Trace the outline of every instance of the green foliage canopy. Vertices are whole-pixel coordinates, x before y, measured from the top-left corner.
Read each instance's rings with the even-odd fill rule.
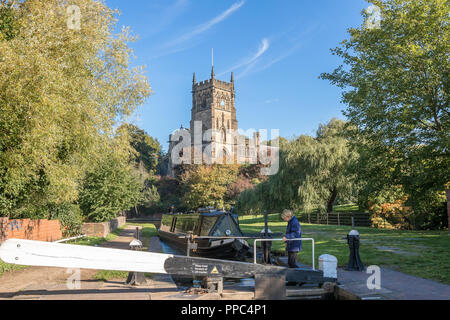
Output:
[[[77,200],[80,183],[86,171],[103,161],[101,155],[105,152],[119,152],[128,153],[124,146],[128,142],[120,138],[124,145],[112,147],[115,126],[126,119],[148,96],[151,90],[142,68],[128,66],[133,51],[127,46],[127,42],[136,40],[125,27],[119,34],[114,34],[116,12],[108,8],[103,2],[90,0],[75,0],[70,3],[81,8],[81,30],[68,29],[67,3],[56,0],[24,0],[10,8],[7,2],[1,6],[0,45],[0,215],[21,216],[29,215],[32,207],[44,207],[48,204],[72,203]],[[4,20],[4,8],[12,11],[17,19],[11,30],[11,20]],[[18,32],[11,33],[18,26]]]
[[[359,168],[360,179],[366,182],[363,200],[367,204],[368,195],[374,192],[378,192],[393,185],[400,185],[409,196],[409,202],[416,212],[430,210],[438,195],[444,191],[444,186],[450,179],[450,158],[449,153],[450,133],[449,88],[449,56],[450,48],[449,33],[449,0],[426,0],[422,1],[410,0],[373,0],[368,1],[380,8],[381,14],[380,27],[371,28],[364,26],[349,29],[350,38],[342,42],[340,46],[331,51],[342,58],[344,63],[331,73],[325,73],[320,76],[345,90],[342,95],[342,101],[348,106],[344,113],[355,127],[353,136],[361,157]],[[363,16],[368,19],[368,14],[363,11]]]

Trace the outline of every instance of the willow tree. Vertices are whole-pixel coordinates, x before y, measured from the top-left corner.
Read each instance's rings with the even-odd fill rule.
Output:
[[[85,171],[100,161],[101,155],[112,148],[126,158],[129,152],[125,142],[121,145],[110,141],[114,135],[114,127],[132,113],[150,94],[150,87],[141,67],[130,68],[130,59],[132,52],[127,43],[136,39],[126,27],[118,34],[114,33],[117,12],[107,7],[103,2],[91,0],[76,0],[69,2],[54,0],[21,0],[11,7],[12,1],[2,1],[2,11],[14,16],[14,24],[6,24],[10,20],[0,18],[0,215],[12,215],[24,213],[32,207],[43,206],[48,203],[57,203],[71,202],[77,199],[80,182]]]
[[[361,174],[366,180],[365,201],[370,192],[377,193],[394,185],[399,186],[409,195],[408,204],[413,206],[415,212],[424,214],[443,210],[445,184],[450,180],[450,160],[449,149],[450,143],[449,76],[450,66],[448,54],[450,50],[449,27],[450,2],[446,0],[372,0],[375,16],[364,10],[365,23],[360,27],[348,29],[350,38],[343,41],[340,46],[332,50],[333,54],[337,55],[343,59],[343,64],[331,73],[326,73],[321,76],[343,89],[342,101],[348,105],[345,114],[356,128],[355,133],[359,147],[365,161],[360,163]]]
[[[351,150],[350,144],[345,135],[346,130],[345,122],[333,118],[328,124],[319,126],[316,137],[302,136],[292,142],[287,149],[284,164],[285,169],[280,170],[280,176],[275,179],[279,185],[276,192],[282,192],[281,187],[285,186],[285,192],[291,199],[291,206],[300,207],[307,211],[318,209],[322,211],[332,212],[334,205],[339,198],[343,201],[353,200],[356,193],[356,175],[351,173],[351,169],[358,157],[356,153]]]
[[[358,158],[358,154],[353,150],[346,135],[347,131],[346,123],[340,120],[332,119],[327,125],[320,125],[316,137],[303,135],[291,141],[282,144],[280,151],[280,166],[278,172],[266,181],[260,184],[253,189],[244,191],[238,201],[238,209],[245,212],[269,210],[278,211],[287,208],[310,211],[317,209],[330,212],[338,199],[342,201],[355,201],[358,187],[355,173],[353,169]]]

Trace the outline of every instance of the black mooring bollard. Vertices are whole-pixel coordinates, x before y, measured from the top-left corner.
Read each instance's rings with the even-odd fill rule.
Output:
[[[362,271],[364,270],[364,266],[360,258],[359,254],[360,236],[358,231],[356,230],[351,230],[347,236],[347,242],[349,246],[350,253],[349,262],[347,268],[347,270],[352,271]]]
[[[146,281],[145,274],[141,272],[129,272],[127,279],[125,283],[125,284],[130,285],[141,285],[146,283]],[[142,243],[140,240],[136,239],[131,241],[129,245],[131,250],[141,251],[142,249]],[[139,231],[137,227],[136,231],[137,233],[137,237],[139,237]]]

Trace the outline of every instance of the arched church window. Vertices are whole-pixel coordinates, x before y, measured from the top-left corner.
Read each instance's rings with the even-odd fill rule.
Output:
[[[226,143],[226,132],[225,128],[222,128],[222,142],[225,143]]]

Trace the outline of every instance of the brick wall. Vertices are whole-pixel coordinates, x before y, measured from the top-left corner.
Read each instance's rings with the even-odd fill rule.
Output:
[[[84,223],[82,226],[82,233],[88,236],[101,237],[105,237],[110,233],[118,228],[122,226],[126,223],[126,217],[122,216],[119,217],[108,222],[98,223]]]
[[[38,220],[22,219],[16,219],[0,218],[0,242],[13,238],[42,241],[55,241],[62,238],[62,234],[60,222],[59,220],[52,220],[42,219]]]

